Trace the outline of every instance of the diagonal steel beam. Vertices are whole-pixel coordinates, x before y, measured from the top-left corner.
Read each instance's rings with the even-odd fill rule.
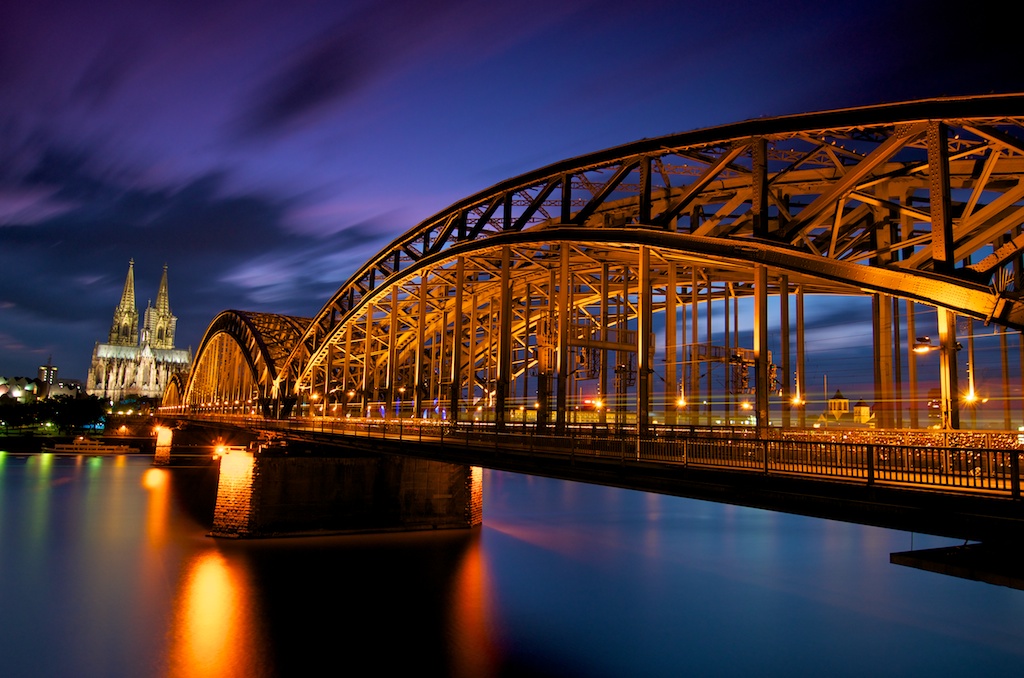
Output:
[[[832,216],[830,208],[846,194],[854,190],[860,182],[878,167],[886,162],[908,144],[915,141],[925,134],[928,123],[917,123],[900,127],[865,158],[834,183],[809,205],[803,209],[791,223],[782,238],[787,241],[793,241],[802,232],[821,226],[824,221]]]

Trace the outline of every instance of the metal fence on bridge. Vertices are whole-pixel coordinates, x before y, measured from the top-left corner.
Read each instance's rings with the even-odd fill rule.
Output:
[[[864,432],[831,432],[824,436],[811,432],[779,434],[759,438],[751,428],[665,429],[643,438],[625,429],[594,426],[571,427],[561,436],[529,425],[512,426],[501,432],[488,423],[409,419],[339,419],[324,417],[278,420],[227,415],[202,416],[201,419],[261,430],[287,430],[296,432],[430,442],[513,455],[602,458],[627,463],[673,465],[805,477],[836,481],[908,486],[956,493],[982,493],[1020,498],[1021,477],[1020,458],[1022,446],[1015,434],[994,434],[907,432],[901,439],[887,431],[873,439]],[[896,444],[882,441],[899,439],[917,444]],[[964,442],[989,446],[965,447]],[[937,444],[954,440],[961,445]]]

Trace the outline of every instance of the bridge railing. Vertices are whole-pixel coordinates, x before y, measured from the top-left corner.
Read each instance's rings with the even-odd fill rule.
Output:
[[[278,420],[227,415],[201,417],[256,429],[290,430],[302,433],[397,439],[484,450],[499,454],[545,456],[697,467],[827,479],[840,481],[907,486],[943,491],[1005,495],[1020,500],[1022,483],[1020,457],[1022,447],[1015,436],[953,433],[942,437],[918,436],[919,444],[892,444],[870,439],[862,434],[792,435],[777,433],[759,439],[750,428],[707,430],[692,428],[655,431],[642,439],[630,430],[585,425],[568,429],[564,435],[527,425],[514,425],[501,432],[491,423],[406,419],[361,419],[299,418]],[[933,444],[938,441],[976,444],[988,441],[996,447]]]

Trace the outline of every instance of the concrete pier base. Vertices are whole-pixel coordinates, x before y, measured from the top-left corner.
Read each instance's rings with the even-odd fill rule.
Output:
[[[154,465],[166,465],[170,463],[170,459],[173,440],[173,431],[169,428],[162,426],[157,426],[155,430],[157,439],[153,461]]]
[[[254,449],[232,448],[222,455],[212,535],[223,537],[262,537],[310,533],[469,528],[482,523],[482,473],[478,467],[390,455],[359,456],[291,455],[272,447]]]

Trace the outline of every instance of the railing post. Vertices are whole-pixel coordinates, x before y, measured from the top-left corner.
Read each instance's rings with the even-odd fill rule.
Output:
[[[869,486],[874,484],[875,478],[875,455],[876,449],[874,444],[868,444],[866,448],[867,464],[867,483]]]
[[[762,439],[763,461],[764,472],[767,476],[769,473],[769,442],[767,439]]]
[[[1011,450],[1011,475],[1011,495],[1013,500],[1018,501],[1020,500],[1020,450]]]

